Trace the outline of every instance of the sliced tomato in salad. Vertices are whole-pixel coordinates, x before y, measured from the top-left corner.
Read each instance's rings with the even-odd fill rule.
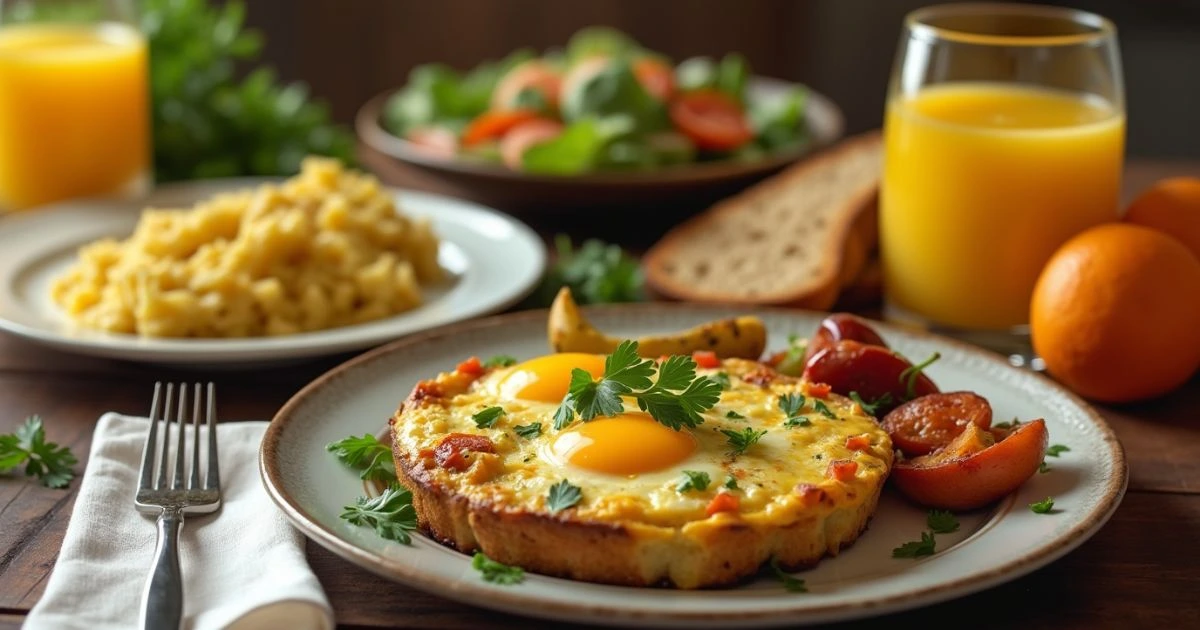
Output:
[[[515,110],[489,110],[473,119],[467,126],[462,135],[461,141],[463,146],[472,146],[493,139],[499,138],[515,127],[523,123],[540,117],[537,112],[526,109],[517,109]]]
[[[679,95],[670,106],[670,117],[675,126],[692,140],[701,149],[720,151],[727,151],[739,148],[753,139],[753,131],[740,105],[730,97],[719,91],[706,89],[689,92]]]
[[[458,139],[453,131],[445,127],[437,126],[427,126],[410,129],[405,135],[405,139],[412,144],[415,149],[433,157],[447,158],[452,157],[457,153],[458,145]]]
[[[674,70],[661,60],[650,57],[642,57],[633,62],[632,70],[639,83],[648,94],[657,100],[663,102],[669,101],[675,91]]]
[[[522,159],[525,152],[534,145],[553,139],[562,133],[564,126],[558,121],[540,118],[523,122],[509,130],[501,139],[499,147],[501,156],[505,165],[514,170],[522,170]]]

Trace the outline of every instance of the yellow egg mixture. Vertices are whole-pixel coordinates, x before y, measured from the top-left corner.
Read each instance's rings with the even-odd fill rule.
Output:
[[[805,517],[814,508],[797,488],[820,487],[829,506],[876,496],[892,464],[892,445],[886,433],[852,401],[836,395],[810,396],[791,427],[779,401],[784,394],[808,392],[806,383],[772,374],[768,382],[753,375],[764,368],[759,363],[729,358],[717,369],[700,369],[697,374],[727,373],[730,384],[715,407],[703,413],[704,423],[693,429],[674,430],[654,420],[627,398],[625,413],[584,422],[578,419],[562,430],[554,430],[554,413],[568,390],[572,368],[581,368],[596,377],[603,375],[605,356],[565,353],[540,357],[506,368],[489,371],[460,393],[434,405],[405,405],[392,426],[397,452],[415,453],[435,448],[442,437],[453,432],[485,436],[494,444],[495,453],[469,453],[470,467],[462,472],[435,470],[436,479],[475,501],[522,511],[546,513],[550,487],[564,479],[581,488],[582,498],[571,517],[583,521],[632,522],[671,527],[709,518],[706,508],[718,492],[733,492],[741,502],[736,514],[718,514],[713,518],[738,518],[748,522],[783,524]],[[724,429],[740,431],[748,428],[767,433],[742,453],[734,455]],[[471,416],[494,405],[505,411],[491,427],[479,428]],[[685,470],[709,475],[708,488],[679,490]],[[838,480],[829,474],[830,463],[840,460],[856,463],[852,478]],[[541,434],[523,438],[515,428],[540,423]],[[848,448],[846,440],[859,435],[855,449]],[[819,411],[816,402],[826,407],[828,415]]]

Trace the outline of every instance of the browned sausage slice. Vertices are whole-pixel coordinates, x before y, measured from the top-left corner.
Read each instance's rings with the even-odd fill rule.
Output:
[[[972,423],[985,430],[991,428],[992,410],[988,401],[983,397],[967,390],[923,395],[899,406],[883,417],[882,426],[890,435],[894,445],[910,457],[925,455],[948,444],[961,433],[968,424]]]

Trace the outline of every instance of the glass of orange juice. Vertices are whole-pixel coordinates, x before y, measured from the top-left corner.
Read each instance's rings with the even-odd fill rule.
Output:
[[[884,277],[885,315],[892,320],[916,324],[1008,353],[1016,363],[1029,358],[1027,328],[1031,293],[1041,269],[1058,246],[1087,227],[1118,219],[1125,130],[1123,85],[1115,27],[1107,18],[1077,10],[1039,5],[962,3],[928,7],[912,12],[906,18],[889,88],[884,126],[885,154],[880,200],[880,254]]]
[[[135,195],[145,191],[151,179],[147,42],[137,26],[136,0],[0,0],[0,211],[16,211],[68,198]]]

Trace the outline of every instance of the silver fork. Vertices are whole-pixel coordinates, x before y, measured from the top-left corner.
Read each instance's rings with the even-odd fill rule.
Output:
[[[179,628],[182,620],[183,594],[178,549],[178,536],[185,514],[214,512],[219,508],[221,499],[217,451],[214,383],[207,383],[204,414],[208,430],[205,472],[202,484],[200,470],[201,384],[195,383],[191,407],[192,440],[190,458],[186,456],[186,420],[189,404],[187,384],[179,383],[177,397],[175,384],[155,383],[149,423],[135,503],[140,512],[157,514],[157,542],[152,570],[147,578],[143,598],[141,628]],[[177,435],[174,448],[171,444],[173,424]],[[190,460],[190,471],[185,479],[185,460]]]

